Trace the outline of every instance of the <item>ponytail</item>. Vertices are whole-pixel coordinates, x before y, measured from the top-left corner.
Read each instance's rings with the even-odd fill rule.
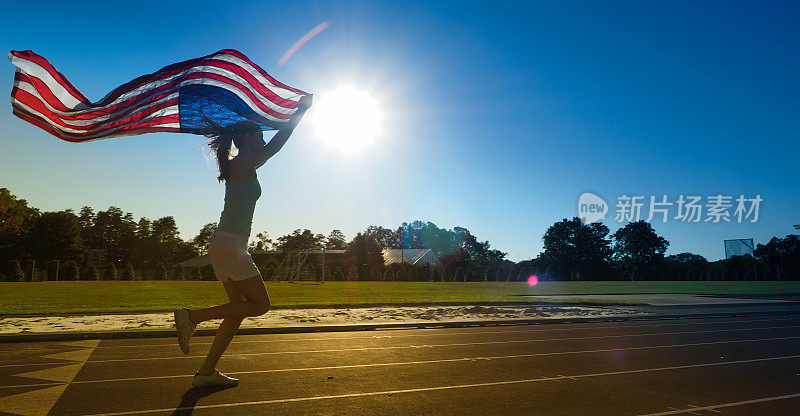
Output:
[[[210,148],[215,154],[219,171],[218,182],[227,181],[229,177],[229,170],[231,150],[232,144],[239,144],[239,138],[237,136],[251,132],[261,132],[260,126],[252,121],[243,121],[223,127],[220,126],[204,116],[206,122],[210,125],[210,129],[213,133],[208,136],[212,139],[208,144]]]
[[[215,153],[220,174],[217,179],[221,182],[228,179],[229,173],[230,156],[232,141],[232,135],[222,132],[216,136],[210,141],[209,146]]]

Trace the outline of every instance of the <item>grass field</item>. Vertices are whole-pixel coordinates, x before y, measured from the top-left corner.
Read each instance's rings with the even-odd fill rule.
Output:
[[[522,295],[646,294],[678,293],[701,294],[767,294],[800,293],[800,281],[788,282],[541,282],[535,286],[514,282],[329,282],[321,285],[308,282],[300,283],[266,282],[274,308],[337,305],[461,303],[482,302],[534,302]],[[85,282],[72,282],[0,283],[0,315],[28,315],[167,311],[182,307],[204,307],[226,302],[227,298],[220,283],[187,281],[141,281]],[[566,303],[599,304],[572,297],[562,299]]]

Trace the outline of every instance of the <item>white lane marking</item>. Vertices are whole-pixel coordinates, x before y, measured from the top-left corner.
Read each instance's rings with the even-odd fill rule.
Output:
[[[800,320],[798,317],[767,319],[741,320],[729,320],[738,318],[734,317],[724,321],[706,321],[706,319],[718,319],[716,318],[690,318],[703,320],[696,322],[672,322],[660,324],[649,323],[641,324],[637,321],[619,321],[617,325],[598,325],[598,323],[584,322],[569,324],[554,324],[552,325],[576,325],[589,324],[598,326],[591,326],[560,328],[540,328],[542,325],[522,324],[513,324],[513,326],[526,326],[531,328],[521,329],[493,331],[480,331],[483,327],[476,327],[474,331],[468,331],[437,333],[431,332],[435,330],[447,330],[453,328],[427,328],[423,329],[415,328],[379,328],[374,331],[432,331],[425,333],[386,335],[377,335],[342,337],[297,338],[285,339],[256,340],[236,339],[235,344],[294,342],[362,339],[385,338],[430,337],[452,336],[482,334],[528,333],[545,332],[570,331],[640,328],[671,326],[690,326],[715,324],[728,325],[744,323],[772,322]],[[156,343],[129,345],[101,345],[95,349],[116,349],[129,348],[176,347],[172,341],[168,343]],[[0,351],[0,355],[13,353],[20,350],[56,350],[60,348],[49,347],[39,348],[16,348],[12,351]],[[298,335],[299,334],[248,334],[239,336],[251,337],[268,335],[273,336]],[[193,345],[211,345],[211,342],[202,342],[193,342]]]
[[[274,373],[302,371],[312,371],[353,368],[382,367],[406,365],[434,364],[439,363],[468,361],[472,362],[505,359],[525,358],[596,353],[608,352],[674,348],[711,345],[716,345],[779,340],[800,339],[800,335],[791,337],[784,337],[738,340],[705,342],[699,343],[677,344],[605,349],[583,350],[559,352],[539,353],[482,357],[466,357],[447,359],[427,360],[396,362],[328,366],[257,370],[234,372],[226,372],[231,375]],[[188,378],[193,375],[173,375],[109,379],[74,381],[69,384],[90,384],[161,379]],[[0,386],[1,388],[44,386],[56,383],[43,383],[20,386]]]
[[[770,397],[734,402],[698,407],[692,407],[688,409],[678,409],[664,412],[645,414],[639,416],[664,416],[681,414],[686,413],[691,413],[697,411],[710,411],[719,412],[715,409],[739,406],[781,400],[796,398],[800,398],[800,393]]]
[[[547,381],[556,381],[571,378],[575,379],[651,372],[697,368],[780,360],[795,359],[800,358],[800,355],[771,357],[756,359],[686,365],[621,371],[594,373],[575,375],[567,377],[547,377],[532,379],[511,380],[492,382],[442,386],[371,392],[365,392],[334,395],[316,396],[243,402],[203,405],[198,405],[190,407],[168,408],[128,411],[94,414],[84,416],[118,416],[140,414],[172,412],[203,409],[272,404],[344,398],[363,397],[380,395],[410,393],[432,391],[450,390],[467,388],[486,387],[529,383]],[[660,413],[643,416],[655,416],[668,415],[672,413]]]
[[[492,345],[522,343],[549,342],[558,341],[617,338],[658,336],[669,335],[680,335],[710,333],[764,330],[794,328],[800,328],[799,324],[798,325],[784,326],[749,328],[722,329],[714,330],[690,331],[656,333],[609,335],[597,336],[556,338],[477,342],[463,343],[434,344],[395,346],[330,349],[288,351],[274,351],[226,354],[226,357],[258,356],[265,355],[294,354],[360,351],[400,349],[410,349],[463,346],[482,345]],[[136,358],[93,360],[86,362],[93,363],[144,361],[182,359],[204,358],[206,355],[181,355],[179,356]]]

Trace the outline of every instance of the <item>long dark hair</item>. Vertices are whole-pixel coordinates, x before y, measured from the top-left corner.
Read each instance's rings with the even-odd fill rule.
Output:
[[[249,133],[261,133],[261,128],[257,123],[250,121],[242,121],[223,127],[219,126],[212,122],[212,132],[209,136],[210,139],[209,146],[216,156],[219,172],[218,181],[228,180],[229,174],[229,167],[232,144],[240,148],[243,137]]]

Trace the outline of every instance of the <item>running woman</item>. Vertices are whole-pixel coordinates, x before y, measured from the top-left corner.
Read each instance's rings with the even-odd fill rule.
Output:
[[[178,309],[174,313],[178,342],[184,354],[189,353],[189,340],[199,322],[223,318],[204,362],[194,376],[192,385],[196,387],[217,386],[236,386],[240,380],[221,374],[216,368],[217,363],[237,331],[244,318],[264,315],[270,308],[270,300],[260,273],[246,249],[256,202],[262,193],[255,171],[281,149],[312,103],[312,95],[306,95],[300,101],[297,111],[287,126],[278,131],[269,143],[265,143],[262,132],[258,124],[248,121],[239,122],[221,129],[209,144],[216,153],[219,170],[218,182],[226,181],[225,201],[218,227],[209,244],[209,255],[216,278],[221,281],[228,295],[229,303],[204,309]],[[238,155],[230,160],[231,142],[238,148]]]

